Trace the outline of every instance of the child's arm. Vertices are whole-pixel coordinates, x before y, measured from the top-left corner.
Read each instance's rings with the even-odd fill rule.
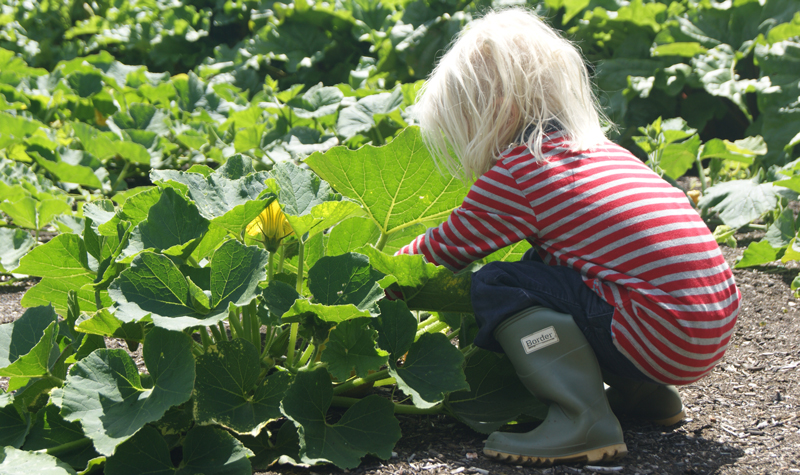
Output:
[[[471,263],[503,247],[511,245],[524,239],[536,237],[537,231],[535,225],[536,219],[528,201],[509,172],[499,164],[479,178],[471,188],[462,205],[453,211],[447,221],[437,227],[429,229],[409,244],[399,250],[396,254],[422,254],[428,262],[445,266],[454,271],[462,269]]]

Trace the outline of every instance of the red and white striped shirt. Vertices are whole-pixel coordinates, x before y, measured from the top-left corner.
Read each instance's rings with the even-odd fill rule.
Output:
[[[543,252],[547,264],[567,266],[580,271],[587,286],[615,308],[612,323],[612,334],[616,347],[644,373],[665,384],[688,384],[706,375],[721,359],[727,347],[739,312],[740,292],[713,236],[681,191],[671,186],[625,149],[609,142],[587,152],[568,151],[559,131],[545,139],[542,150],[546,160],[537,161],[524,145],[504,151],[495,165],[475,182],[461,206],[442,225],[428,230],[397,253],[423,254],[428,261],[458,270],[498,249],[526,239]]]

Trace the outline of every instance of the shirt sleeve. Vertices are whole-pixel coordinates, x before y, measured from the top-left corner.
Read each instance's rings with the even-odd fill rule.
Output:
[[[444,223],[427,231],[399,250],[396,254],[422,254],[427,261],[457,271],[501,248],[537,235],[535,215],[528,201],[510,172],[498,164],[482,176],[474,183],[461,206],[455,209]]]

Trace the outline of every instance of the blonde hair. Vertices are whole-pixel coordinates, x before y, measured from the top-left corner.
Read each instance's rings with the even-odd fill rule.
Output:
[[[514,142],[525,143],[537,159],[542,159],[542,140],[547,126],[555,126],[562,130],[571,150],[588,150],[605,141],[605,136],[600,124],[602,113],[592,91],[586,67],[576,47],[543,22],[537,15],[522,8],[513,8],[489,13],[467,25],[438,63],[425,84],[415,109],[425,144],[439,164],[466,181],[483,174],[492,166],[501,152]]]

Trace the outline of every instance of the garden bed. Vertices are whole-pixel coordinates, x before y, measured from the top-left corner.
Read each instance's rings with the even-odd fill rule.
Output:
[[[580,465],[538,469],[496,463],[482,455],[484,436],[446,416],[399,416],[403,436],[395,448],[393,457],[385,461],[372,457],[365,458],[360,467],[348,473],[381,475],[440,474],[513,474],[532,473],[703,474],[800,473],[800,420],[798,410],[800,371],[800,327],[797,323],[800,308],[789,286],[798,269],[782,267],[756,269],[733,270],[743,297],[743,306],[731,345],[724,359],[709,376],[696,383],[679,388],[689,417],[683,423],[667,428],[625,419],[621,420],[629,451],[628,456],[616,463],[599,468]],[[23,310],[18,303],[27,286],[0,288],[0,322],[6,323],[20,316]],[[332,466],[320,466],[307,469],[279,464],[272,470],[260,474],[343,473]],[[732,265],[743,250],[722,247],[728,261]],[[753,236],[738,236],[741,243]],[[0,386],[6,386],[5,378],[0,378]]]

